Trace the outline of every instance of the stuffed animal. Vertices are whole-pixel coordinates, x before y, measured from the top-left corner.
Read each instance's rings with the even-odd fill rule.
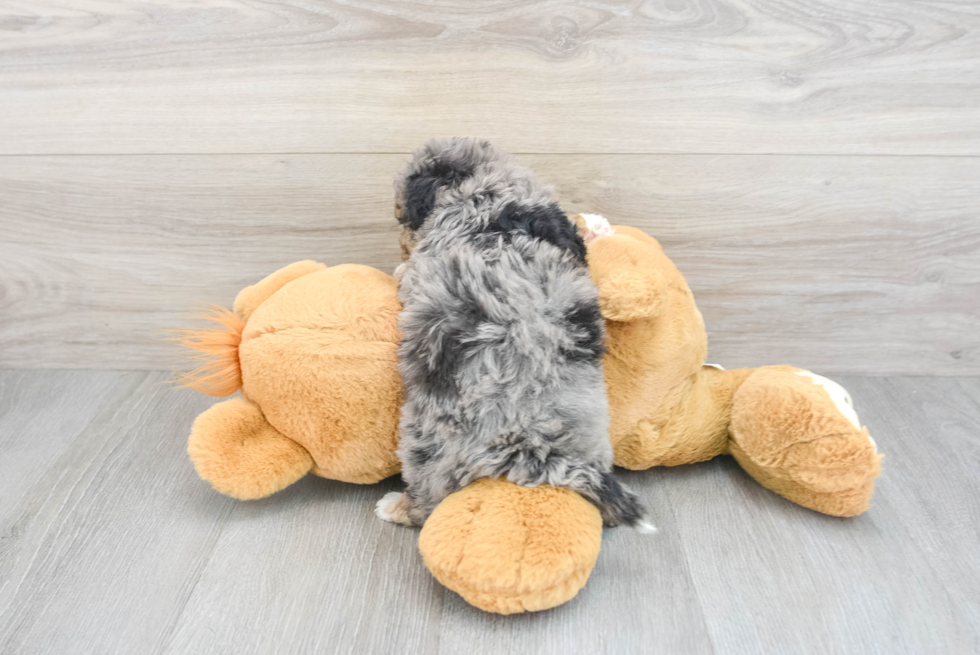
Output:
[[[231,312],[217,310],[212,317],[223,324],[218,330],[184,331],[182,340],[211,361],[183,379],[184,384],[210,395],[229,395],[240,388],[242,396],[216,404],[196,419],[187,449],[199,474],[220,492],[242,499],[265,497],[308,474],[357,483],[374,483],[397,472],[396,439],[401,390],[396,361],[398,304],[394,279],[370,267],[298,262],[241,291]],[[687,284],[655,240],[636,229],[620,226],[611,234],[589,234],[588,259],[609,331],[604,362],[616,464],[631,469],[687,464],[730,453],[760,484],[803,506],[835,516],[852,516],[867,509],[881,460],[842,387],[809,372],[783,365],[726,371],[704,365],[707,341],[703,323]],[[479,480],[444,500],[421,529],[419,547],[427,566],[440,582],[483,610],[505,614],[555,607],[573,597],[588,579],[600,550],[602,522],[596,507],[571,490],[546,486],[526,488],[501,480]],[[579,216],[582,227],[593,221]]]
[[[241,500],[263,498],[312,473],[325,478],[361,484],[374,483],[399,472],[400,466],[396,453],[398,416],[402,397],[396,354],[399,339],[397,285],[393,278],[373,268],[359,265],[326,266],[308,260],[291,264],[238,293],[233,312],[217,308],[207,317],[223,326],[213,330],[181,330],[179,341],[197,351],[207,363],[177,381],[208,395],[227,396],[240,389],[241,396],[214,405],[194,421],[187,450],[199,474],[218,491]]]

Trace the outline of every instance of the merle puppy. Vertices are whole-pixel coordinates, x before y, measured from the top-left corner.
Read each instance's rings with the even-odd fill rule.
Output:
[[[396,215],[403,227],[402,246],[406,261],[400,269],[399,295],[403,304],[399,364],[407,397],[401,413],[399,453],[407,492],[387,494],[377,505],[380,518],[420,526],[443,498],[477,479],[503,477],[524,487],[546,484],[573,489],[598,506],[606,526],[625,523],[650,531],[638,499],[611,475],[613,455],[608,433],[608,406],[601,362],[605,333],[596,290],[586,265],[586,247],[576,228],[532,174],[484,141],[456,139],[431,142],[418,151],[396,182]]]

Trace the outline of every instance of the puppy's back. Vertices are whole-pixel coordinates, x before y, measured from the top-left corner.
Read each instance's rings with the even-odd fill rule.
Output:
[[[400,364],[407,395],[402,424],[402,459],[410,496],[425,507],[479,477],[504,477],[523,485],[549,484],[573,488],[597,504],[609,524],[641,522],[643,514],[635,497],[611,478],[612,452],[608,437],[608,408],[601,365],[605,329],[597,294],[588,272],[583,239],[544,187],[526,170],[482,141],[433,142],[418,152],[397,185],[396,212],[407,234],[402,240],[411,254],[399,286],[402,299]]]

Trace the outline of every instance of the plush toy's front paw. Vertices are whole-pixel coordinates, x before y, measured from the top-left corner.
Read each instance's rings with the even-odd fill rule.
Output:
[[[376,503],[375,514],[383,520],[410,526],[412,523],[408,514],[408,499],[406,494],[398,492],[388,492]]]
[[[505,614],[548,609],[570,600],[585,584],[595,564],[601,544],[602,521],[598,509],[578,494],[566,489],[547,486],[526,488],[501,480],[480,480],[445,499],[427,520],[420,534],[419,547],[428,568],[441,583],[459,594],[469,603],[486,611]]]
[[[867,430],[861,427],[846,391],[836,383],[806,371],[784,367],[764,367],[751,374],[738,390],[734,398],[730,430],[732,435],[731,451],[742,466],[764,486],[805,507],[836,516],[853,516],[867,510],[880,468],[880,456]]]

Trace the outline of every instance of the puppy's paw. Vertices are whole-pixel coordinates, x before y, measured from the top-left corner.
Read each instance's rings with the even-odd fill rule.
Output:
[[[407,525],[411,525],[408,515],[408,500],[406,494],[398,492],[389,492],[382,497],[376,504],[375,514],[383,520]]]

